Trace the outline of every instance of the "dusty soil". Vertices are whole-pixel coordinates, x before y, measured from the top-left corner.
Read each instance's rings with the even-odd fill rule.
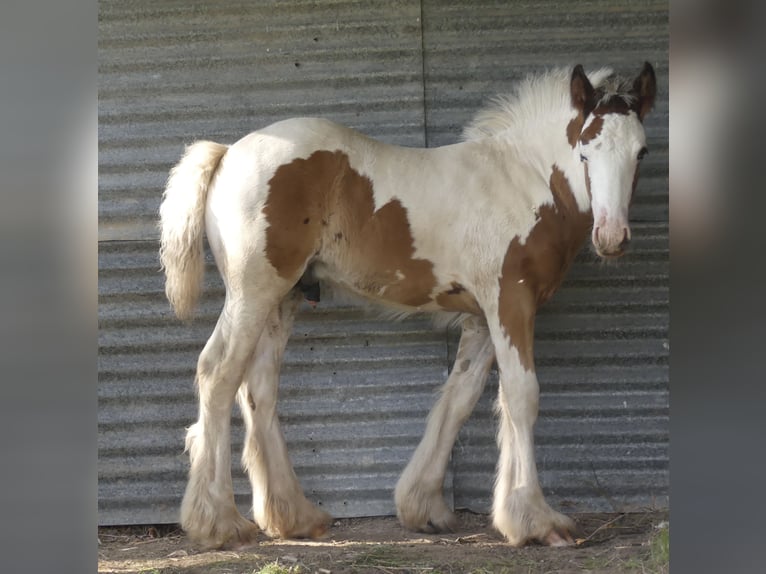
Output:
[[[236,551],[202,551],[189,542],[180,530],[172,526],[99,528],[99,573],[183,574],[236,574],[281,573],[310,574],[385,573],[462,573],[485,574],[494,573],[645,572],[667,572],[667,511],[625,514],[583,514],[574,516],[583,533],[576,546],[567,548],[526,547],[521,549],[510,548],[493,529],[488,516],[459,511],[459,532],[431,535],[407,532],[391,517],[336,520],[324,540],[271,540],[264,536],[257,545]],[[660,541],[663,535],[665,543],[664,552]]]

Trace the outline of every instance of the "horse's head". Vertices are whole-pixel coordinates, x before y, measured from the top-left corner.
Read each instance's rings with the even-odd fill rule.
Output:
[[[628,210],[638,177],[638,166],[647,151],[643,120],[654,104],[656,92],[656,81],[653,69],[649,63],[645,63],[642,71],[633,82],[593,87],[580,65],[575,67],[571,77],[570,87],[572,104],[580,112],[581,126],[579,137],[574,152],[579,154],[584,167],[586,185],[590,194],[593,219],[592,242],[598,254],[603,257],[614,257],[622,254],[631,236],[628,220]]]

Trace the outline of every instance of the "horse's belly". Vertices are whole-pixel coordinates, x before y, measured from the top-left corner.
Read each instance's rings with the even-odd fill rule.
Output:
[[[316,264],[314,272],[317,278],[328,281],[369,301],[385,306],[411,312],[432,312],[443,311],[480,314],[481,310],[475,298],[465,287],[454,281],[446,285],[436,282],[430,269],[418,269],[414,272],[408,268],[409,274],[399,269],[374,269],[361,265],[354,269]]]

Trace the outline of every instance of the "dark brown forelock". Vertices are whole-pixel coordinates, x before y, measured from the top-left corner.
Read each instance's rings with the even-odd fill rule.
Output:
[[[592,112],[598,115],[604,115],[610,113],[616,113],[626,115],[632,110],[637,112],[637,99],[635,98],[630,99],[620,95],[609,95],[601,99]]]
[[[638,107],[639,101],[633,90],[633,84],[632,80],[613,75],[606,78],[600,85],[595,87],[595,105],[592,113],[604,114],[609,113],[618,113],[626,115],[632,110],[638,112]]]

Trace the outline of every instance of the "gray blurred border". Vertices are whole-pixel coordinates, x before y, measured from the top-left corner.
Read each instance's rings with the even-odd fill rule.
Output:
[[[766,199],[763,174],[764,102],[764,3],[728,1],[674,2],[671,13],[670,160],[671,169],[671,572],[763,572],[762,546],[764,501],[762,487],[766,482],[766,416],[766,371],[765,367],[766,313],[763,215]]]
[[[0,539],[3,549],[0,569],[5,572],[92,572],[97,561],[96,496],[96,264],[97,98],[96,83],[96,2],[4,1],[0,7],[0,178],[0,349],[0,445],[3,460],[0,475]]]

